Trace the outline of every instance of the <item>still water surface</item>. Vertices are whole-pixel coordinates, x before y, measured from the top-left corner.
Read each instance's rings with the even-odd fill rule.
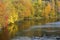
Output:
[[[15,38],[17,38],[18,35],[18,40],[20,40],[23,39],[24,40],[26,39],[26,40],[29,40],[27,38],[25,38],[25,36],[29,37],[29,39],[33,38],[33,35],[34,37],[43,37],[45,34],[46,36],[52,36],[53,35],[55,38],[57,35],[60,35],[60,27],[57,27],[60,26],[60,22],[56,22],[56,20],[53,20],[53,19],[52,20],[24,20],[24,21],[15,22],[14,24],[11,23],[11,24],[8,25],[8,32],[7,31],[3,31],[7,29],[4,28],[0,33],[0,39],[2,39],[2,40],[9,40],[9,39],[12,39],[13,40],[14,39],[15,40]],[[41,28],[42,26],[46,26],[44,28]],[[49,27],[49,24],[51,27]],[[55,28],[54,26],[56,26]],[[26,31],[26,30],[28,30]],[[40,27],[40,28],[39,28]],[[29,29],[29,30],[28,29]],[[23,37],[22,36],[23,36]],[[22,37],[22,38],[21,38]],[[25,38],[25,39],[24,38]],[[48,39],[48,38],[47,38]],[[17,39],[16,39],[17,40]],[[40,40],[40,39],[39,40]],[[52,40],[52,39],[51,39]]]

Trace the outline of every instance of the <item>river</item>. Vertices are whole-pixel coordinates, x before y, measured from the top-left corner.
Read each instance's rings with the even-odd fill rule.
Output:
[[[56,40],[56,36],[59,36],[60,35],[60,22],[52,19],[52,20],[24,20],[24,21],[19,21],[14,23],[14,24],[11,23],[9,24],[7,29],[8,29],[8,31],[6,31],[6,29],[4,28],[2,29],[2,31],[0,30],[0,38],[1,40],[28,40],[29,39],[29,40],[38,40],[39,39],[39,40]],[[35,39],[34,37],[39,37]],[[51,37],[53,37],[51,38]],[[53,20],[53,21],[52,20]],[[44,35],[45,35],[45,36]],[[49,37],[49,38],[48,38]]]

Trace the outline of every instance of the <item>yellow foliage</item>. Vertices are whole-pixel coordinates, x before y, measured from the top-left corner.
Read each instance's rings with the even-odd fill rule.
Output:
[[[21,4],[26,8],[23,12],[24,12],[23,15],[24,13],[24,17],[28,17],[31,16],[31,11],[33,14],[33,10],[34,10],[32,6],[31,0],[20,0]]]
[[[12,11],[10,11],[10,15],[8,21],[12,23],[13,23],[18,20],[18,15],[16,11],[14,10],[16,9],[12,9]]]
[[[45,13],[48,14],[51,10],[51,5],[49,3],[45,8]]]
[[[51,6],[50,3],[47,3],[47,5],[43,11],[42,15],[45,15],[43,16],[48,17],[48,13],[49,14],[51,10]]]
[[[58,7],[60,7],[60,1],[57,2]]]
[[[18,14],[15,8],[11,2],[7,3],[9,4],[6,3],[6,9],[8,10],[6,10],[9,15],[8,21],[9,23],[13,23],[18,20]]]
[[[42,0],[38,0],[38,3],[41,4],[42,2]]]
[[[13,23],[18,20],[15,20],[18,18],[14,19],[16,18],[12,16],[10,16],[8,20],[10,24],[11,23]]]

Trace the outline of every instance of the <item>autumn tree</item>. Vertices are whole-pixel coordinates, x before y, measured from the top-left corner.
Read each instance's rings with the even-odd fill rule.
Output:
[[[4,3],[0,0],[0,25],[5,25],[6,20],[5,17],[6,15],[7,17],[6,8],[6,7]]]

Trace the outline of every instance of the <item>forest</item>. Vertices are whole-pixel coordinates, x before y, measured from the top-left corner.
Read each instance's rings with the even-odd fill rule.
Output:
[[[0,25],[3,25],[1,24],[5,25],[4,22],[5,24],[7,20],[8,24],[11,23],[15,23],[13,22],[18,21],[26,19],[47,19],[49,22],[50,19],[59,20],[60,14],[60,1],[58,0],[25,0],[27,1],[23,0],[1,0],[0,3]]]
[[[21,25],[23,26],[19,28],[21,29],[18,30],[27,29],[32,25],[41,24],[39,25],[52,22],[60,21],[60,0],[0,0],[0,28],[3,27],[8,26],[8,29],[9,31],[10,29],[10,35],[12,32],[14,36],[14,34],[18,29],[16,24],[15,26],[15,23],[21,26]],[[13,31],[13,28],[17,29]],[[21,24],[19,24],[20,21]],[[7,25],[11,25],[9,26]],[[31,21],[28,21],[29,20]]]

